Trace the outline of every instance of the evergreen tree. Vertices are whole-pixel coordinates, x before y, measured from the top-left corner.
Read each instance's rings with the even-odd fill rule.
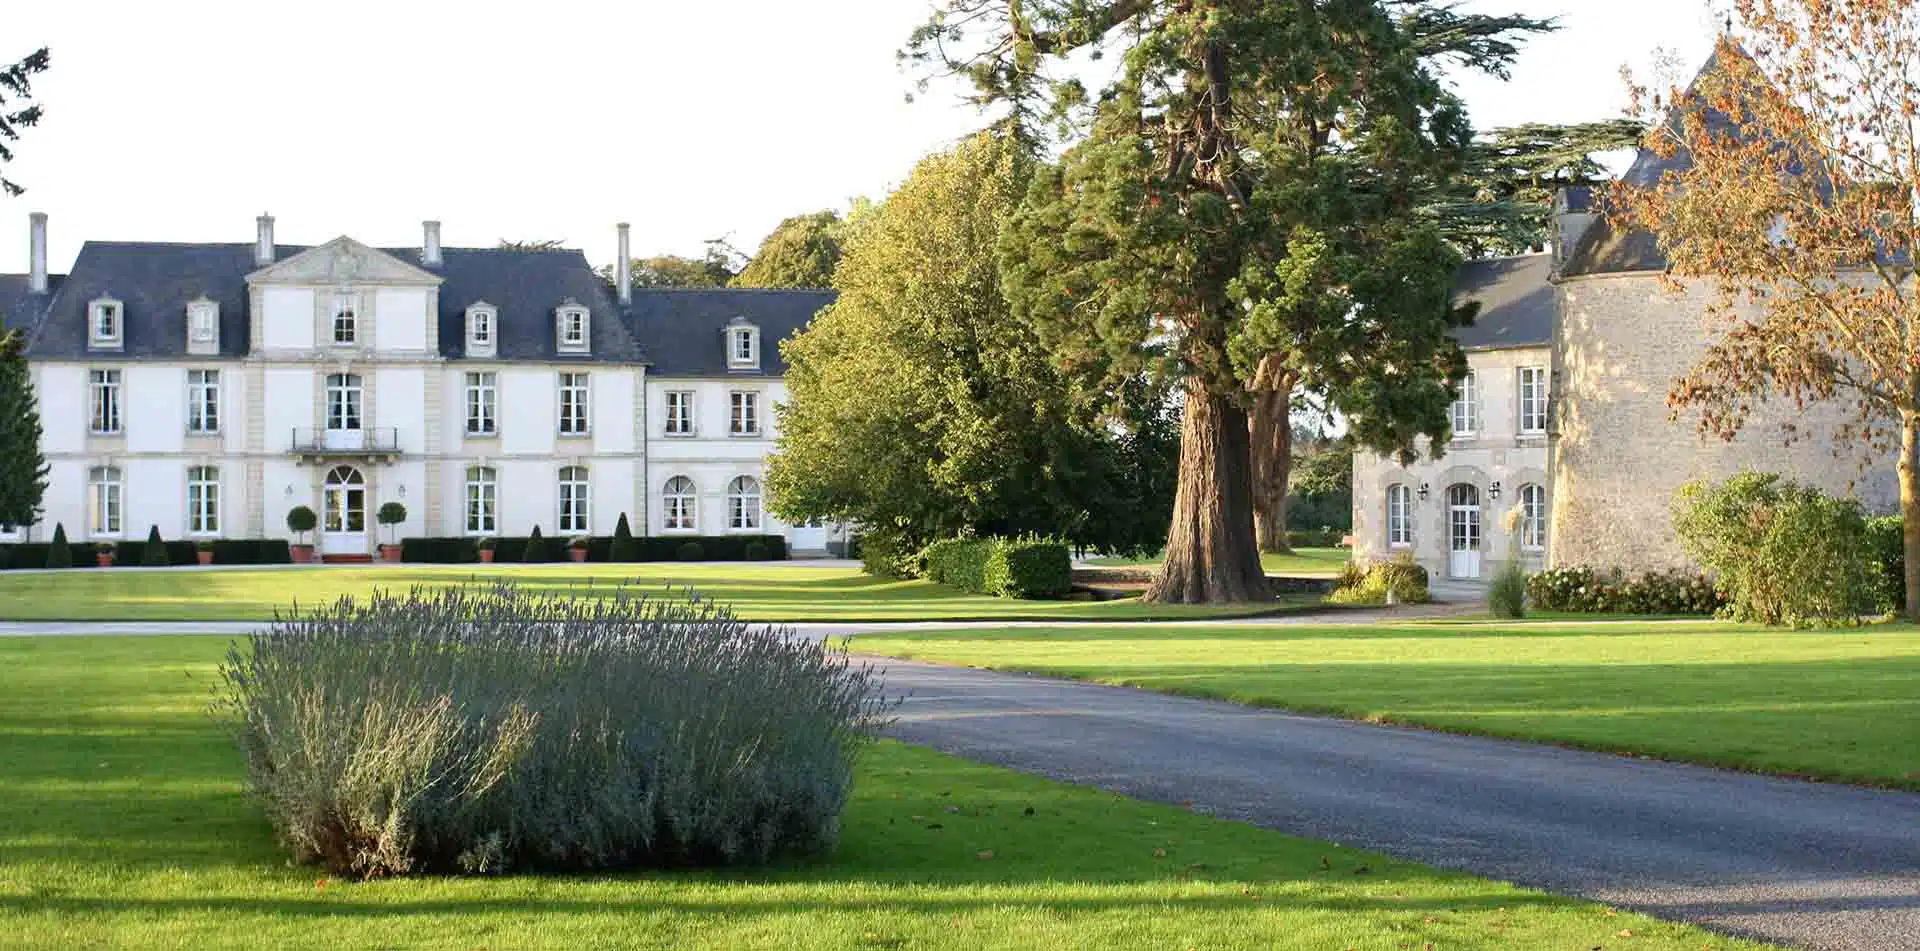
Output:
[[[36,125],[42,116],[40,104],[32,103],[31,78],[45,71],[49,64],[48,48],[42,47],[17,62],[0,67],[0,165],[15,158],[9,144],[18,139],[21,130]],[[0,195],[20,195],[24,189],[0,173]]]
[[[609,550],[609,560],[613,562],[634,562],[640,560],[640,549],[630,530],[627,514],[622,512],[618,519]]]
[[[73,567],[72,552],[65,533],[63,523],[57,523],[51,543],[48,550],[46,567],[50,569],[61,569]]]
[[[26,340],[19,330],[10,330],[0,337],[0,525],[29,527],[37,522],[41,513],[49,469],[41,449],[42,426],[24,352]]]
[[[144,547],[141,564],[145,566],[160,567],[170,566],[170,561],[162,537],[156,525],[152,525]]]
[[[550,553],[546,542],[542,535],[540,527],[536,525],[532,530],[526,542],[521,559],[522,563],[544,563],[552,561],[552,557]]]

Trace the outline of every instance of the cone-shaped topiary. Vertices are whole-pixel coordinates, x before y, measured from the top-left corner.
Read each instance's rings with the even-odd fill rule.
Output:
[[[632,536],[626,514],[623,512],[619,517],[609,550],[608,560],[614,562],[633,562],[641,560],[641,552],[638,544]]]
[[[525,563],[543,563],[550,562],[552,558],[546,541],[542,536],[540,528],[536,524],[528,536],[521,560]]]
[[[72,554],[64,528],[63,523],[57,523],[51,543],[48,550],[46,567],[52,569],[73,567]]]
[[[165,567],[170,565],[164,542],[156,525],[152,525],[145,544],[141,563],[145,566]]]

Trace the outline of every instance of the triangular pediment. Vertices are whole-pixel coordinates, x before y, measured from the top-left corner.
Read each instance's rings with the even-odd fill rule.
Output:
[[[441,277],[382,251],[343,236],[251,273],[247,277],[248,284],[355,284],[436,285],[442,282]]]

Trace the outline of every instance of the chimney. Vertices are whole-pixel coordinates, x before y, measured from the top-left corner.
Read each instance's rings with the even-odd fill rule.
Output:
[[[269,265],[275,262],[276,254],[274,232],[274,218],[266,213],[257,218],[257,238],[255,252],[255,264],[261,266]]]
[[[43,212],[32,212],[30,216],[30,274],[29,289],[32,294],[46,294],[49,286],[47,258],[47,231],[48,215]]]
[[[631,262],[629,232],[630,228],[628,223],[622,222],[617,224],[617,258],[615,264],[616,286],[619,303],[624,306],[631,304],[632,296]]]
[[[441,265],[442,261],[440,230],[440,222],[436,220],[428,220],[423,222],[423,242],[421,256],[422,264],[431,267],[437,267]]]
[[[1571,252],[1598,217],[1591,186],[1581,184],[1565,185],[1555,194],[1553,206],[1554,213],[1553,236],[1551,244],[1553,272],[1557,275]]]

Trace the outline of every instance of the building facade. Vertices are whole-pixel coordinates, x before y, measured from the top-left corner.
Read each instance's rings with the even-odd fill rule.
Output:
[[[801,553],[825,549],[829,528],[785,525],[765,509],[764,471],[784,393],[777,345],[832,299],[830,291],[633,291],[624,265],[610,288],[575,250],[442,248],[438,222],[426,222],[419,248],[378,249],[344,236],[313,248],[276,245],[271,218],[261,217],[253,244],[86,243],[66,276],[47,273],[45,216],[33,216],[30,273],[0,277],[0,316],[25,333],[51,470],[43,519],[13,536],[45,538],[60,523],[75,541],[144,537],[153,525],[167,538],[288,537],[287,512],[304,505],[318,514],[317,550],[336,559],[364,557],[389,536],[584,535],[610,535],[623,513],[636,534],[779,534]],[[374,515],[389,500],[407,508],[404,523],[379,527]]]

